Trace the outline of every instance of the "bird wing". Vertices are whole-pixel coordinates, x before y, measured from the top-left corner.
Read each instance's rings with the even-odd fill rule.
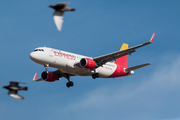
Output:
[[[10,96],[17,99],[23,99],[25,98],[17,94],[18,91],[14,90],[10,90],[8,94]]]
[[[63,16],[64,12],[60,11],[55,11],[53,15],[54,21],[56,26],[59,31],[61,31],[63,20]]]
[[[18,86],[19,82],[12,81],[11,80],[10,85]]]
[[[61,8],[65,8],[69,3],[68,2],[66,3],[59,3],[58,2],[57,7]]]

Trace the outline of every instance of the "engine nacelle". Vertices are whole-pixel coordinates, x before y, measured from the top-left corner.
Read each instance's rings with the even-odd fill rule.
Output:
[[[42,71],[41,78],[48,82],[53,82],[57,80],[58,79],[57,75],[52,72],[48,72],[48,74],[45,70],[43,73]]]
[[[87,58],[82,58],[80,61],[80,63],[81,67],[88,68],[90,68],[91,69],[96,67],[96,62],[94,60]]]

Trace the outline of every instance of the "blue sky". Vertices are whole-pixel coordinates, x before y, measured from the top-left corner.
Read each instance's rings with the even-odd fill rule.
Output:
[[[111,119],[116,120],[122,119],[127,120],[180,120],[180,103],[180,82],[179,78],[180,58],[180,50],[179,46],[180,42],[180,1],[176,0],[156,0],[146,1],[138,0],[134,1],[130,0],[125,1],[119,0],[115,0],[111,1],[107,0],[71,0],[68,7],[76,8],[76,12],[65,12],[63,25],[61,33],[57,29],[52,18],[53,9],[47,7],[51,4],[67,1],[55,0],[38,0],[25,1],[21,0],[17,1],[1,1],[0,8],[0,40],[1,58],[0,60],[1,74],[0,86],[8,85],[10,81],[15,81],[26,82],[25,86],[29,87],[28,92],[20,91],[19,94],[25,97],[25,100],[17,100],[12,98],[7,95],[7,90],[3,89],[0,90],[0,119],[4,120],[21,119],[31,120],[34,119],[41,119],[46,120],[53,119],[76,120],[85,120],[100,119],[107,120]],[[74,87],[70,88],[65,87],[67,81],[64,77],[59,81],[51,83],[43,81],[41,82],[33,82],[32,79],[35,73],[38,72],[38,77],[45,70],[43,66],[35,63],[29,59],[29,54],[37,47],[46,46],[88,56],[95,57],[116,51],[120,49],[122,43],[129,43],[130,47],[149,41],[154,32],[156,33],[154,41],[152,44],[139,49],[129,57],[129,67],[149,62],[153,64],[136,71],[134,75],[112,79],[93,79],[90,77],[81,77],[77,76],[70,79],[74,82]],[[48,70],[55,70],[53,67]]]

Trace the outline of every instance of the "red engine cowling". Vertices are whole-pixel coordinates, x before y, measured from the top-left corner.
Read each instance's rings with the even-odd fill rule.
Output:
[[[43,73],[42,71],[41,78],[48,82],[53,82],[57,80],[58,79],[57,75],[52,72],[48,72],[48,74],[45,70]]]
[[[91,68],[89,69],[94,68],[96,67],[96,62],[94,60],[87,58],[82,58],[80,61],[81,68],[82,67],[87,68]]]

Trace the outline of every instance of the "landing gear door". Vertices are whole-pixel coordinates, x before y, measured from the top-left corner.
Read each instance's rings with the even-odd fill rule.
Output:
[[[54,53],[52,49],[49,53],[49,56],[52,57],[53,57],[53,53]]]

